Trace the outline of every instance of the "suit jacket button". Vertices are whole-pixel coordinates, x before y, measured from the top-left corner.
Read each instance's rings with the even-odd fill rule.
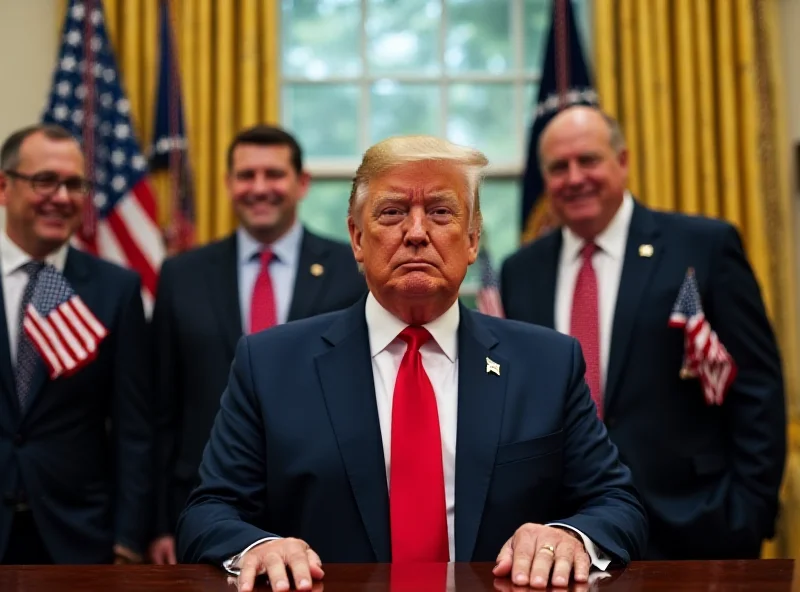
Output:
[[[24,444],[25,440],[24,436],[23,435],[18,433],[14,435],[13,441],[15,446],[20,446]]]

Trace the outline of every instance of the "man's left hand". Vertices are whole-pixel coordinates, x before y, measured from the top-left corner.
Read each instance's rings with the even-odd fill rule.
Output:
[[[580,538],[568,530],[529,523],[522,525],[504,545],[498,555],[497,564],[493,570],[494,575],[498,577],[511,576],[513,584],[521,586],[529,585],[534,588],[546,588],[549,580],[553,586],[567,587],[572,573],[576,583],[587,582],[591,564],[591,560]]]

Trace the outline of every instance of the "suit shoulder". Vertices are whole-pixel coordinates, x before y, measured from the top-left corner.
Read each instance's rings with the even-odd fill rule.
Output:
[[[162,266],[162,270],[169,271],[194,268],[216,258],[235,247],[236,246],[231,244],[234,239],[232,234],[222,239],[217,240],[191,250],[168,257],[164,262]]]
[[[547,327],[526,322],[489,316],[473,311],[477,323],[481,324],[502,341],[507,340],[514,342],[523,342],[549,348],[571,349],[576,342],[574,338]]]
[[[319,251],[327,251],[329,256],[337,258],[345,258],[349,260],[354,260],[352,249],[349,243],[335,239],[324,237],[308,230],[304,229],[308,239],[314,244],[314,248]]]
[[[82,263],[89,271],[92,277],[100,278],[110,286],[122,284],[140,283],[141,281],[139,274],[132,270],[116,263],[76,249],[72,249],[69,256],[74,257]]]
[[[303,349],[308,347],[310,338],[322,336],[328,328],[343,316],[349,309],[344,309],[305,318],[274,326],[264,331],[247,336],[247,340],[251,349],[270,348],[276,346],[282,348],[290,348],[295,344],[299,344]]]
[[[522,246],[505,260],[503,267],[515,268],[520,266],[527,267],[532,262],[543,256],[558,238],[557,233],[561,231],[557,229],[551,231],[539,238]]]
[[[659,223],[668,233],[687,234],[693,237],[697,237],[704,238],[710,235],[716,236],[733,233],[738,233],[735,226],[729,222],[724,220],[698,215],[691,215],[682,213],[658,211],[652,210],[654,216]]]

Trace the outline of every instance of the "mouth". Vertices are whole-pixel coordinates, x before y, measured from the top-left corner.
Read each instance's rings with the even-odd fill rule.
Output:
[[[411,260],[413,261],[404,262],[397,266],[399,268],[408,271],[428,270],[436,267],[428,262],[420,260]]]
[[[240,200],[240,202],[251,207],[268,206],[266,207],[278,206],[282,204],[284,200],[283,196],[272,194],[261,194],[257,195],[249,195],[243,196]]]
[[[569,203],[578,203],[589,200],[593,199],[597,196],[595,192],[584,192],[577,194],[569,195],[565,195],[563,198],[564,202]]]

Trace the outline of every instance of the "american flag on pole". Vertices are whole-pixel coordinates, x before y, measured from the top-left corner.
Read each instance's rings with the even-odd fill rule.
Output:
[[[62,274],[51,265],[46,265],[39,273],[33,296],[25,311],[23,323],[24,330],[47,367],[50,379],[55,379],[62,375],[70,375],[86,365],[96,357],[99,344],[108,334],[106,329],[74,292]]]
[[[53,76],[52,87],[43,121],[63,126],[81,140],[87,165],[87,175],[94,181],[93,207],[87,207],[84,221],[75,239],[77,246],[99,256],[135,270],[141,275],[145,308],[149,311],[155,293],[158,273],[165,254],[162,236],[157,222],[156,201],[148,178],[147,163],[135,136],[130,114],[130,105],[123,88],[105,24],[101,0],[71,0],[67,8],[57,66]]]
[[[700,378],[707,405],[721,405],[731,384],[735,378],[737,369],[734,361],[711,327],[704,314],[694,270],[689,268],[682,284],[669,321],[669,326],[683,329],[685,340],[684,360],[681,372],[681,378]]]
[[[480,249],[478,256],[478,263],[480,270],[480,287],[477,293],[476,302],[478,310],[482,313],[488,315],[502,318],[505,316],[499,289],[499,283],[490,259],[485,249]]]
[[[188,149],[180,84],[180,79],[172,30],[168,0],[160,0],[160,58],[158,91],[153,141],[150,151],[151,171],[165,170],[169,172],[171,205],[170,225],[167,231],[167,245],[169,253],[177,253],[190,249],[195,243],[194,191]]]

